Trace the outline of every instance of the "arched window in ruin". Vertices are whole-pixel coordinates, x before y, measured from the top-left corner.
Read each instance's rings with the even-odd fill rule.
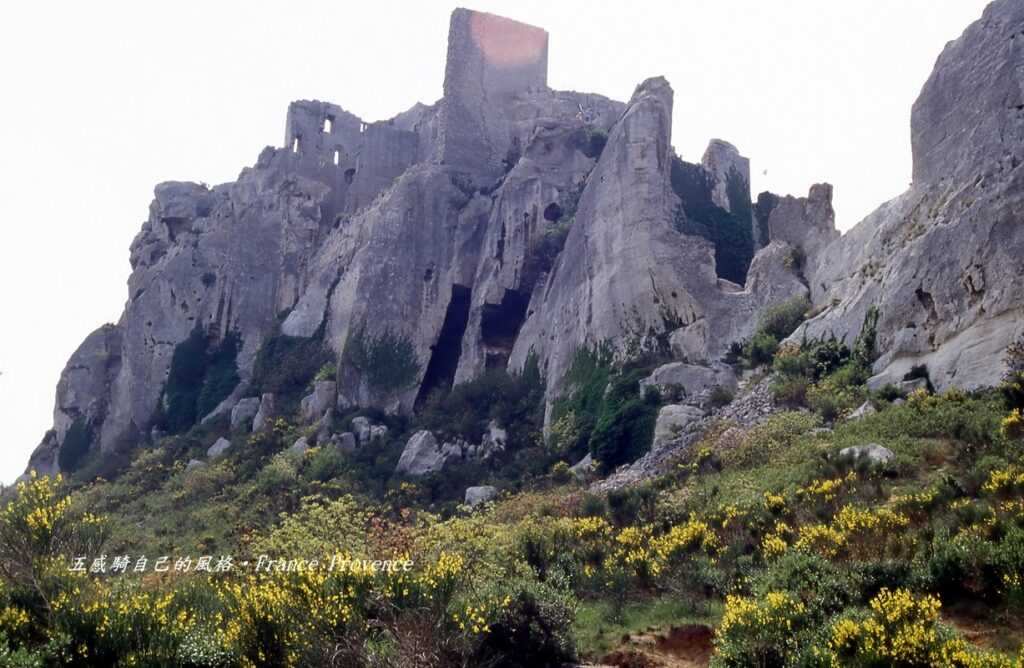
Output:
[[[300,136],[294,136],[291,149],[293,154],[298,154],[300,149]]]
[[[340,163],[341,152],[340,149],[335,148],[333,152],[333,164],[337,167]]]
[[[330,116],[326,116],[324,120],[322,130],[324,134],[329,134],[332,132],[333,124],[334,119]]]

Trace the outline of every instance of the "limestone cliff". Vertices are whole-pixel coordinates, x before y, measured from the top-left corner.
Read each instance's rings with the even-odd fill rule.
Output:
[[[805,199],[764,194],[752,203],[748,160],[729,143],[713,139],[700,164],[679,160],[671,146],[672,89],[662,77],[641,82],[628,103],[547,87],[548,34],[510,19],[459,9],[452,14],[443,97],[431,106],[419,104],[387,121],[367,123],[333,103],[300,100],[289,107],[283,146],[264,149],[254,165],[229,184],[165,183],[157,186],[148,219],[132,245],[128,301],[121,319],[92,333],[70,359],[58,387],[53,427],[31,458],[30,467],[47,473],[66,467],[90,450],[125,450],[155,436],[230,412],[237,405],[271,414],[264,365],[268,350],[292,350],[301,363],[335,362],[337,383],[326,383],[340,408],[359,405],[409,413],[428,395],[496,367],[520,368],[535,355],[547,379],[549,397],[557,396],[575,349],[607,344],[621,360],[652,350],[694,363],[712,362],[752,333],[761,309],[798,294],[809,294],[821,313],[804,327],[809,335],[855,336],[869,308],[879,308],[880,379],[897,377],[914,365],[926,363],[937,385],[978,385],[998,379],[1001,351],[1022,330],[1022,153],[1024,149],[1024,6],[999,0],[941,55],[913,110],[914,185],[841,238],[835,229],[829,184],[814,185]]]
[[[956,40],[947,44],[912,109],[913,184],[904,194],[884,204],[844,236],[833,241],[810,259],[807,274],[815,303],[827,308],[798,334],[816,336],[833,332],[852,341],[869,307],[879,309],[878,346],[883,353],[875,366],[875,386],[899,380],[915,366],[925,366],[935,387],[976,387],[997,383],[1003,371],[1003,351],[1024,332],[1024,172],[1020,168],[1024,150],[1024,4],[1010,0],[997,0]]]

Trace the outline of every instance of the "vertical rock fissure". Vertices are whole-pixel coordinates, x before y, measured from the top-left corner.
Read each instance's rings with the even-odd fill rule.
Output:
[[[449,391],[453,384],[461,353],[462,341],[468,321],[471,302],[471,291],[469,287],[456,284],[452,286],[452,292],[443,323],[426,369],[414,406],[418,410],[430,394],[436,390]]]
[[[525,319],[530,296],[516,290],[506,289],[499,304],[484,304],[481,313],[481,342],[485,346],[486,358],[486,368],[503,368],[507,363],[520,329]]]

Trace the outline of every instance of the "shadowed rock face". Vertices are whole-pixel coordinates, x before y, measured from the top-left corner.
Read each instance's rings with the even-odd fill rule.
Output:
[[[700,165],[681,162],[671,148],[672,89],[662,77],[642,82],[627,105],[596,95],[547,88],[547,32],[508,19],[461,9],[452,14],[443,98],[432,106],[418,104],[388,121],[368,123],[328,101],[296,101],[288,109],[283,148],[266,148],[235,182],[216,186],[171,182],[157,186],[148,219],[132,245],[128,303],[120,320],[91,334],[68,363],[58,388],[54,423],[29,463],[43,472],[58,470],[69,437],[77,449],[124,449],[148,438],[172,406],[181,369],[171,369],[175,354],[198,342],[210,352],[237,336],[236,377],[198,419],[229,413],[241,399],[255,407],[254,369],[260,347],[273,338],[321,345],[337,363],[336,403],[410,412],[427,391],[471,379],[490,367],[521,368],[531,354],[539,357],[553,399],[577,347],[608,344],[620,359],[656,349],[692,363],[713,361],[752,332],[763,307],[808,292],[823,312],[804,327],[809,335],[855,336],[870,306],[880,307],[878,372],[897,377],[913,364],[928,363],[935,385],[975,385],[996,380],[1002,348],[1021,332],[1022,182],[1022,6],[1000,0],[943,52],[913,111],[914,186],[839,239],[834,229],[830,185],[815,185],[806,199],[765,194],[751,207],[748,161],[729,143],[713,139]],[[367,365],[378,346],[405,363]],[[317,396],[317,413],[331,408],[331,396]]]

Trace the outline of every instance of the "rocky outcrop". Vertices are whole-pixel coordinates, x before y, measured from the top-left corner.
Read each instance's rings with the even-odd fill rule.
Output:
[[[314,423],[323,418],[325,414],[335,406],[337,398],[337,387],[335,381],[316,381],[312,392],[301,400],[300,411],[303,420],[307,423]]]
[[[271,393],[266,393],[261,396],[259,408],[253,420],[252,431],[257,433],[269,429],[272,425],[273,418],[277,415],[277,411],[275,395]]]
[[[848,458],[854,460],[864,459],[873,464],[885,464],[890,462],[895,456],[893,452],[887,448],[878,444],[871,443],[866,445],[851,446],[840,450],[839,455],[842,458]]]
[[[329,443],[338,447],[341,452],[346,453],[350,453],[355,451],[357,447],[357,441],[355,435],[351,432],[344,432],[340,434],[335,434],[330,438]]]
[[[231,410],[231,414],[230,425],[233,430],[245,427],[251,427],[253,420],[259,411],[261,400],[257,397],[250,397],[239,400]]]
[[[57,392],[53,427],[32,457],[30,467],[53,473],[92,449],[115,450],[229,414],[234,430],[251,420],[257,432],[301,399],[261,386],[256,359],[275,342],[303,346],[337,364],[336,380],[317,384],[300,409],[319,442],[334,442],[332,414],[363,406],[409,414],[431,394],[495,368],[520,369],[536,357],[546,378],[549,404],[562,390],[574,353],[582,347],[608,346],[618,361],[657,351],[687,365],[713,365],[732,345],[750,337],[764,308],[799,294],[810,295],[818,314],[794,336],[838,336],[851,342],[873,309],[879,311],[875,384],[900,383],[914,367],[926,365],[932,385],[976,387],[998,381],[1005,344],[1024,333],[1024,227],[1018,224],[1024,205],[1024,97],[1021,72],[1024,12],[1019,2],[997,0],[940,57],[912,112],[914,184],[841,238],[835,231],[829,184],[813,185],[806,199],[765,194],[751,204],[749,160],[727,141],[712,140],[700,163],[684,163],[671,148],[673,89],[659,76],[640,83],[627,105],[593,94],[551,90],[547,84],[548,34],[539,28],[461,8],[452,13],[443,97],[434,105],[418,104],[386,121],[368,123],[330,102],[303,99],[289,105],[283,146],[266,148],[235,182],[214,186],[174,181],[157,185],[149,215],[131,246],[128,302],[119,321],[90,335],[67,364]],[[361,446],[383,433],[353,424]],[[205,369],[198,380],[173,367]],[[492,443],[475,446],[480,457],[497,450]],[[474,446],[447,443],[452,452]]]
[[[474,486],[466,489],[464,500],[465,506],[474,507],[489,502],[497,497],[498,491],[494,486]]]
[[[440,471],[449,460],[461,458],[462,454],[457,445],[447,443],[442,446],[430,431],[422,430],[412,435],[407,443],[399,459],[395,472],[401,474],[412,476],[419,476]]]
[[[659,411],[656,421],[652,446],[652,450],[657,450],[669,443],[681,437],[684,433],[693,431],[695,426],[701,424],[705,414],[702,410],[692,406],[677,404],[670,404],[662,407]]]
[[[583,346],[610,345],[620,359],[646,351],[667,351],[672,337],[685,338],[686,356],[693,361],[718,359],[731,343],[751,334],[758,311],[768,304],[807,291],[794,272],[785,267],[786,247],[778,242],[759,252],[751,265],[746,287],[721,283],[715,271],[714,247],[703,238],[683,233],[679,224],[682,203],[672,188],[671,115],[673,93],[666,80],[657,77],[638,86],[621,120],[613,127],[597,165],[587,178],[566,243],[542,289],[535,290],[512,356],[513,366],[522,366],[530,354],[539,354],[557,391],[575,350]]]
[[[97,432],[104,422],[110,409],[110,390],[120,371],[122,348],[122,333],[119,327],[112,325],[104,325],[89,335],[72,355],[61,375],[57,388],[53,428],[45,437],[30,459],[27,469],[42,474],[55,474],[60,470],[59,451],[69,432],[77,424],[76,431],[87,437],[86,449],[96,446]]]
[[[217,439],[207,450],[206,454],[208,458],[215,458],[220,456],[226,452],[232,445],[228,439],[222,437]]]
[[[699,405],[706,403],[711,392],[718,389],[733,395],[738,387],[738,379],[734,370],[726,364],[718,363],[709,366],[690,364],[682,362],[674,362],[657,367],[648,377],[640,381],[641,391],[649,386],[657,388],[663,395],[674,396]]]
[[[982,18],[945,47],[912,109],[913,184],[905,193],[880,207],[845,235],[825,247],[811,268],[813,301],[826,309],[795,335],[818,336],[835,334],[849,341],[856,337],[870,308],[878,308],[876,383],[898,383],[915,367],[924,366],[937,390],[954,385],[970,389],[998,382],[1004,370],[1002,358],[1007,345],[1024,333],[1024,227],[1020,223],[1024,200],[1024,70],[1020,67],[1024,59],[1024,4],[1010,0],[998,0],[987,7]]]
[[[299,437],[289,448],[289,452],[299,455],[305,454],[310,448],[308,441],[305,437]]]
[[[813,268],[821,250],[841,235],[835,227],[835,218],[832,203],[833,188],[829,183],[812,185],[807,197],[780,196],[767,192],[761,193],[754,208],[759,238],[766,243],[773,240],[783,241],[799,251],[800,270],[805,266]]]

